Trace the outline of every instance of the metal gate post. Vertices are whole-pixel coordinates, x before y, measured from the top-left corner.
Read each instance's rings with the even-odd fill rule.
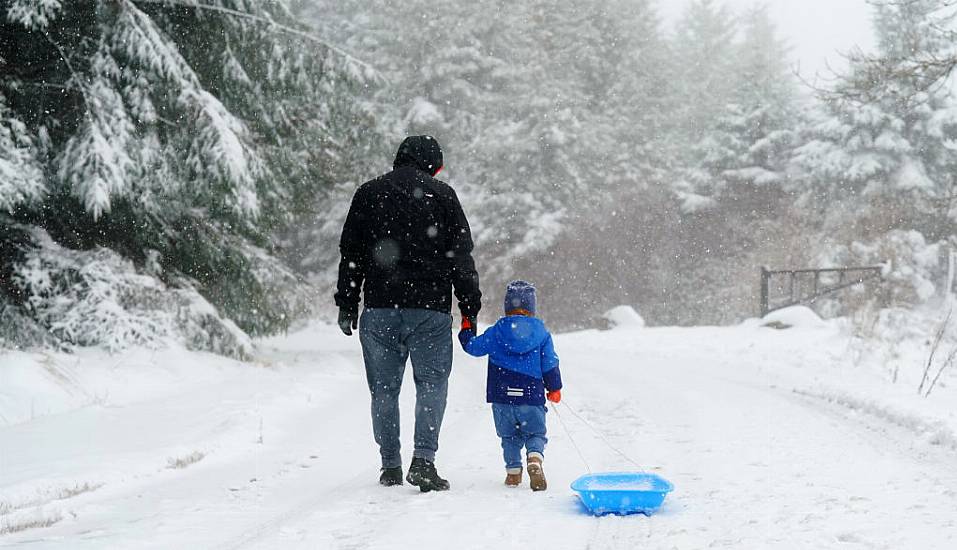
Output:
[[[760,317],[763,318],[769,313],[769,288],[770,272],[766,266],[762,266],[761,269],[760,298]]]

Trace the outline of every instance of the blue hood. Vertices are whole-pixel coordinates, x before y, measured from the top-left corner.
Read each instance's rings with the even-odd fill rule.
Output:
[[[494,326],[496,342],[506,351],[517,354],[524,354],[540,346],[549,334],[543,322],[537,318],[518,315],[502,317]]]

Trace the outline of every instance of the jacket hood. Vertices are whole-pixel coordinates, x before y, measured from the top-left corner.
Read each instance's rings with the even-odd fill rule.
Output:
[[[403,141],[398,150],[394,163],[394,168],[405,166],[413,166],[426,172],[432,176],[436,175],[443,165],[443,156],[441,148],[434,137],[426,135],[408,137]]]
[[[537,318],[518,315],[502,317],[495,325],[496,338],[503,348],[512,353],[524,354],[541,345],[548,335],[547,329],[542,321]]]

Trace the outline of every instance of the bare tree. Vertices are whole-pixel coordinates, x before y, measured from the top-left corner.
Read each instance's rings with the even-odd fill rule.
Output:
[[[935,336],[926,364],[924,371],[918,390],[919,395],[923,394],[923,389],[929,377],[929,374],[932,368],[934,358],[949,325],[953,310],[948,311],[947,315],[936,331]],[[954,351],[953,350],[948,357],[948,361],[953,361]]]
[[[943,372],[954,363],[955,358],[957,358],[957,346],[955,346],[948,355],[945,361],[941,365],[927,390],[924,394],[924,398],[928,397],[936,385]]]

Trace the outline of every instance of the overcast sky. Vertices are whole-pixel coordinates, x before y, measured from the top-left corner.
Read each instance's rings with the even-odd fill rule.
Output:
[[[801,74],[810,79],[817,72],[826,73],[827,62],[837,69],[843,65],[838,51],[846,51],[857,45],[869,50],[874,41],[871,26],[871,9],[865,0],[765,0],[782,33],[789,41],[794,49],[795,62],[800,64]],[[682,11],[688,0],[658,0],[658,5],[666,22],[671,23]],[[739,14],[755,3],[755,0],[722,0]]]

